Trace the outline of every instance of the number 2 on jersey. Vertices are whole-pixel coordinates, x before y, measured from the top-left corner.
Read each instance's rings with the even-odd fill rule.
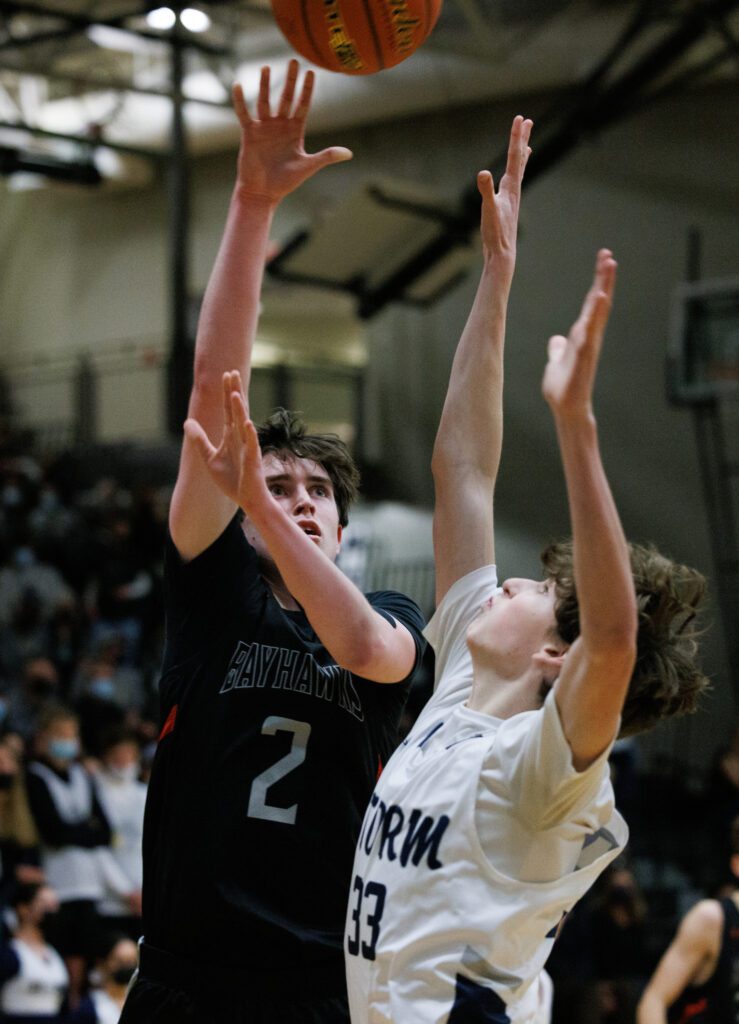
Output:
[[[297,803],[288,808],[272,805],[267,800],[268,789],[300,766],[305,759],[311,726],[307,723],[275,716],[271,716],[264,720],[261,731],[263,735],[274,735],[279,731],[292,733],[290,751],[254,779],[251,787],[247,817],[288,824],[295,824],[298,807]]]
[[[354,879],[352,890],[353,904],[351,918],[354,925],[354,932],[347,937],[347,949],[350,955],[356,955],[360,952],[365,959],[374,960],[386,895],[386,886],[371,880],[365,884],[358,874]],[[364,941],[363,934],[367,934],[368,941]],[[369,934],[364,929],[365,924]]]

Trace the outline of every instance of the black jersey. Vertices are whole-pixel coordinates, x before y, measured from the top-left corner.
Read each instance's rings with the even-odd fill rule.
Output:
[[[282,610],[259,573],[258,558],[235,518],[211,547],[189,563],[183,563],[169,538],[165,554],[166,643],[159,695],[163,725],[150,779],[144,829],[144,934],[147,942],[173,954],[226,967],[274,968],[303,966],[342,957],[342,937],[355,843],[379,770],[393,751],[410,681],[392,685],[366,681],[337,666],[316,636],[304,613]],[[393,591],[366,595],[378,613],[404,623],[416,641],[418,662],[422,648],[422,615],[413,601]]]
[[[670,1009],[668,1016],[669,1024],[739,1024],[739,910],[734,900],[730,897],[720,900],[724,918],[720,952],[715,971],[705,984],[688,987]]]

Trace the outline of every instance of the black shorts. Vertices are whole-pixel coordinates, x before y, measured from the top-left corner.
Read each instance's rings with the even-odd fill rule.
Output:
[[[46,917],[44,922],[47,939],[63,957],[70,956],[81,956],[92,961],[100,955],[100,945],[104,929],[94,902],[89,900],[71,900],[60,903],[58,911]]]
[[[265,977],[265,972],[225,972],[203,965],[188,964],[143,945],[139,973],[127,997],[119,1024],[351,1024],[341,965],[332,965],[328,970],[321,968],[279,972],[279,977]]]

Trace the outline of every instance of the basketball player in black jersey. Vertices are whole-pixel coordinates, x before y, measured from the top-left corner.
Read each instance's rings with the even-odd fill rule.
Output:
[[[223,494],[210,475],[223,482],[233,438],[232,395],[247,387],[271,217],[279,201],[319,169],[352,156],[338,147],[308,156],[302,145],[313,80],[309,71],[297,93],[298,65],[292,61],[274,114],[269,102],[270,69],[263,69],[254,118],[236,86],[233,99],[242,130],[237,180],[219,253],[205,296],[199,322],[188,424],[171,509],[165,563],[166,644],[160,690],[162,727],[150,783],[144,831],[143,939],[139,972],[121,1017],[122,1024],[341,1024],[347,1023],[342,938],[355,841],[379,770],[392,751],[409,680],[421,652],[423,619],[412,601],[394,592],[362,595],[335,566],[349,503],[356,492],[356,473],[347,450],[337,438],[306,435],[293,415],[281,411],[261,430],[259,468],[243,522],[234,501]],[[201,457],[206,434],[223,441],[206,464]]]
[[[684,918],[673,941],[665,953],[643,994],[637,1010],[637,1024],[739,1024],[739,817],[731,824],[730,869],[738,885],[733,894],[719,900],[702,900],[693,907]]]

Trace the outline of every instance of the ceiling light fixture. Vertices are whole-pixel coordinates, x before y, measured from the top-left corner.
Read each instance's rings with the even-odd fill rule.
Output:
[[[185,8],[180,15],[180,20],[183,26],[189,31],[195,33],[202,33],[208,30],[211,26],[211,20],[205,12],[195,8]]]
[[[164,31],[171,29],[175,25],[176,19],[175,11],[167,7],[162,7],[153,10],[147,13],[146,18],[147,23],[152,29]]]
[[[211,18],[203,11],[192,7],[188,7],[180,12],[179,17],[180,22],[187,31],[194,33],[203,33],[211,27]],[[150,11],[146,16],[146,21],[150,28],[159,31],[167,31],[173,28],[177,20],[177,16],[174,10],[166,6]]]

